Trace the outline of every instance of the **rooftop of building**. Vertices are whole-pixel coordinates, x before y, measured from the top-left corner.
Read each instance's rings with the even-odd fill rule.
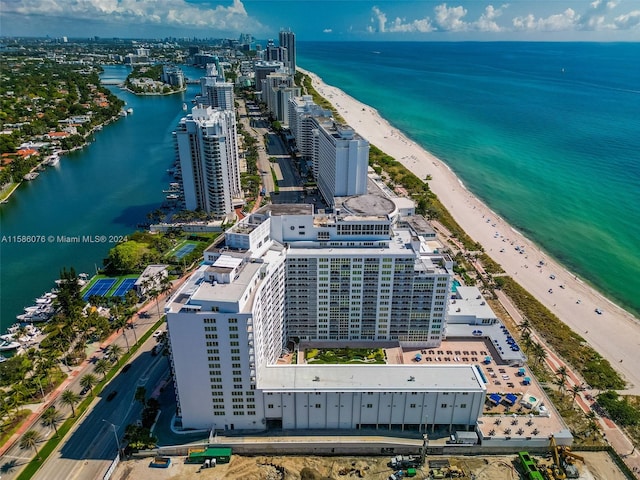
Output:
[[[371,194],[366,194],[348,197],[339,197],[335,199],[335,204],[340,206],[335,208],[341,212],[345,211],[343,215],[357,216],[351,220],[358,220],[363,218],[383,216],[388,216],[392,214],[396,211],[396,206],[394,202],[384,196]]]
[[[496,316],[486,301],[477,287],[457,286],[455,295],[449,303],[448,312],[449,318],[456,322],[455,317],[464,318],[474,317],[480,319],[496,319]]]
[[[257,214],[265,214],[269,213],[273,216],[294,215],[314,215],[314,204],[307,204],[299,203],[297,204],[269,204],[257,210]]]
[[[399,392],[428,391],[443,391],[478,392],[482,391],[481,381],[472,365],[443,365],[432,368],[425,368],[414,365],[306,365],[275,365],[264,367],[260,370],[258,377],[258,388],[267,392],[298,391],[364,391]]]

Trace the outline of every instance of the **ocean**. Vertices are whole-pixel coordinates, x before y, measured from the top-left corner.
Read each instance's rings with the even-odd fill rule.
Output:
[[[376,108],[391,124],[449,165],[469,189],[499,215],[569,269],[618,304],[640,317],[640,116],[640,43],[511,43],[299,42],[297,63],[362,102]]]

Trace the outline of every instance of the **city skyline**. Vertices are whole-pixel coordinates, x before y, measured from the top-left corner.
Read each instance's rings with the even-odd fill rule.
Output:
[[[423,0],[390,1],[354,0],[349,1],[287,0],[266,1],[256,0],[167,0],[151,2],[131,0],[1,0],[3,36],[94,37],[148,38],[167,37],[236,38],[241,33],[250,33],[259,39],[276,38],[281,28],[287,27],[296,33],[298,40],[357,41],[513,41],[640,41],[640,0],[570,0],[539,2],[517,0],[511,3],[503,2],[460,0],[450,2]]]

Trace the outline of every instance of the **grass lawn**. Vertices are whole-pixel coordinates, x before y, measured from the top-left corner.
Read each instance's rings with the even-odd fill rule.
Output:
[[[305,358],[308,364],[385,364],[384,353],[382,349],[377,348],[336,348],[334,349],[310,349],[305,351]]]

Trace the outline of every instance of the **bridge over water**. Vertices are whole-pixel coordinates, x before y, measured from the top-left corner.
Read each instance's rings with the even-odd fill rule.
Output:
[[[120,80],[114,79],[106,79],[108,80],[103,80],[100,82],[104,85],[121,85],[124,83]]]

